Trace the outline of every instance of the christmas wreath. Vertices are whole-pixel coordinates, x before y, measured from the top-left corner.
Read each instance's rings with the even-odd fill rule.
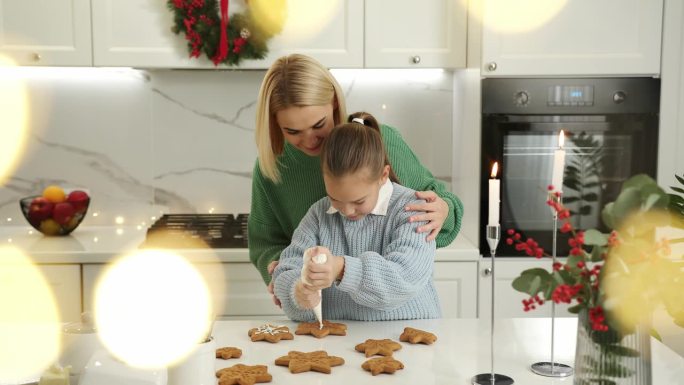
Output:
[[[272,28],[261,28],[254,18],[249,9],[242,13],[235,13],[228,17],[228,0],[167,0],[168,8],[174,13],[174,24],[171,31],[176,34],[185,33],[190,57],[199,58],[203,52],[216,65],[223,63],[229,65],[238,65],[244,59],[263,59],[268,52],[267,41],[279,31]]]

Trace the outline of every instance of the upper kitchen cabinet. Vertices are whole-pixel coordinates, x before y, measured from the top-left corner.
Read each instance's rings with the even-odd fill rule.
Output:
[[[95,66],[122,66],[168,68],[231,68],[221,64],[217,67],[203,55],[200,59],[190,59],[183,33],[176,35],[172,33],[173,15],[163,0],[97,0],[92,3],[94,60]],[[285,23],[282,32],[268,42],[269,54],[264,60],[251,60],[242,62],[239,68],[268,68],[275,59],[283,55],[296,52],[310,55],[329,67],[363,67],[363,0],[338,0],[334,1],[290,0],[290,13],[298,10],[297,16],[291,15]],[[244,11],[248,0],[231,0],[229,6],[230,13]],[[309,2],[313,8],[299,5]],[[311,14],[301,15],[308,10]]]
[[[0,0],[0,55],[13,60],[17,65],[28,66],[92,66],[90,0]]]
[[[365,0],[365,68],[418,68],[443,67],[450,68],[465,67],[466,57],[467,5],[465,0],[426,0],[419,2],[408,0]]]
[[[500,76],[531,76],[638,75],[651,76],[660,74],[661,33],[663,13],[663,0],[545,0],[527,1],[526,4],[538,4],[532,9],[521,9],[518,3],[507,0],[482,0],[482,74],[487,77]]]

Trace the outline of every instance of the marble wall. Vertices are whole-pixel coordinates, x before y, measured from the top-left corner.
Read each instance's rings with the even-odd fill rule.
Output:
[[[92,199],[86,225],[112,225],[117,217],[123,217],[126,224],[149,224],[151,217],[163,212],[248,212],[250,204],[251,174],[256,156],[254,140],[254,120],[257,92],[264,72],[227,70],[209,71],[161,70],[156,71],[98,68],[5,68],[0,75],[22,80],[28,94],[29,121],[26,132],[26,146],[15,169],[0,187],[0,226],[25,225],[18,206],[19,198],[40,193],[48,184],[57,184],[69,189],[88,189]],[[453,73],[440,70],[332,70],[346,92],[348,111],[365,110],[374,114],[383,122],[397,127],[421,160],[436,176],[450,185],[452,161],[452,127]]]

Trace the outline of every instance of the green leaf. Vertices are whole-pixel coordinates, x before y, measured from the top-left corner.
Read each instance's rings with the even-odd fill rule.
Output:
[[[512,287],[517,291],[528,294],[531,296],[537,295],[541,291],[548,286],[551,276],[549,272],[541,268],[534,268],[523,271],[520,276],[513,280]]]
[[[623,183],[622,189],[623,193],[626,189],[635,188],[640,191],[644,186],[649,185],[657,185],[657,183],[649,176],[645,174],[638,174],[633,176]]]
[[[577,314],[581,311],[584,306],[584,304],[577,304],[573,306],[572,306],[567,309],[567,311],[573,314]]]
[[[601,255],[605,252],[605,248],[600,246],[596,246],[592,248],[591,253],[591,262],[599,262],[603,260],[602,256]]]
[[[623,185],[623,189],[614,203],[612,211],[613,218],[618,226],[631,212],[640,208],[641,206],[641,195],[639,190],[635,187],[631,187],[625,188]]]
[[[659,341],[662,342],[662,338],[659,333],[655,329],[651,328],[650,331],[650,335]]]
[[[599,198],[597,194],[592,192],[593,193],[589,193],[582,195],[582,198],[583,200],[593,202],[598,201],[598,197]]]
[[[607,245],[608,241],[608,235],[602,233],[597,230],[593,229],[589,229],[584,232],[584,236],[585,244],[588,245],[603,246]]]
[[[670,187],[672,190],[680,193],[684,194],[684,189],[677,187]]]
[[[675,174],[675,178],[678,180],[680,184],[684,185],[684,178],[680,177],[679,176]]]
[[[605,345],[604,348],[606,353],[626,357],[639,357],[640,355],[639,351],[620,345]]]
[[[580,207],[580,215],[589,215],[591,212],[592,207],[589,205],[584,205]]]
[[[580,200],[580,198],[579,197],[575,197],[569,196],[571,197],[564,197],[563,199],[563,203],[566,204],[571,204]]]
[[[606,204],[603,209],[601,214],[601,218],[605,225],[612,229],[616,229],[616,221],[613,213],[614,207],[614,202],[609,202],[611,203]]]

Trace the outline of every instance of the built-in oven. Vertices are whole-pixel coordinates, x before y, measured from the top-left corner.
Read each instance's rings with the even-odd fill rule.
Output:
[[[506,78],[495,78],[482,80],[482,147],[480,223],[487,223],[487,190],[491,167],[494,162],[499,162],[501,185],[501,209],[500,220],[502,231],[515,228],[525,237],[533,237],[544,249],[551,250],[553,221],[550,209],[546,204],[548,191],[547,186],[551,184],[554,152],[559,146],[559,131],[564,130],[566,155],[563,182],[563,203],[571,209],[573,225],[580,229],[595,228],[607,230],[601,219],[601,209],[616,198],[624,181],[634,174],[644,173],[656,178],[660,81],[653,78]],[[521,256],[514,248],[501,241],[496,255],[504,256]],[[567,241],[568,234],[559,234],[557,255],[567,255],[569,248]],[[488,250],[483,230],[480,236],[480,250]]]

